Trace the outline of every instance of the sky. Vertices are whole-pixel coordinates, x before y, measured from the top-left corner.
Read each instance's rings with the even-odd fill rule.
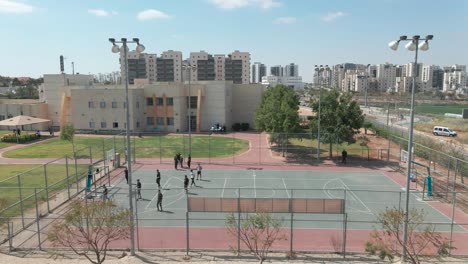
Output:
[[[402,35],[434,35],[428,51],[419,53],[419,62],[444,66],[456,64],[468,64],[468,0],[462,0],[300,0],[78,0],[0,0],[0,76],[23,76],[38,77],[44,74],[60,73],[59,56],[65,56],[65,71],[71,74],[71,61],[75,66],[75,73],[105,73],[119,70],[118,55],[112,53],[108,38],[139,38],[146,47],[146,52],[159,54],[167,50],[181,50],[185,59],[190,52],[204,50],[211,54],[228,54],[236,50],[251,52],[251,63],[259,61],[269,66],[296,63],[305,82],[313,79],[314,65],[332,65],[342,63],[378,64],[387,62],[397,64],[403,64],[414,61],[414,53],[401,47],[396,53],[388,48],[388,43]]]

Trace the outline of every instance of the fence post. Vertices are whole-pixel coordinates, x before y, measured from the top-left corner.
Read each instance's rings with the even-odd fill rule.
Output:
[[[343,258],[346,258],[346,248],[347,232],[347,214],[345,211],[344,216],[343,231],[343,235],[342,250]]]
[[[293,255],[293,228],[294,212],[292,206],[293,193],[293,189],[291,189],[291,198],[290,196],[289,201],[290,219],[290,256],[291,259]]]
[[[262,147],[261,133],[258,133],[259,141],[258,139],[259,145],[258,147],[259,151],[258,151],[259,153],[258,158],[259,156],[258,163],[260,166],[261,162],[261,157],[262,149],[261,145]]]
[[[23,204],[22,193],[21,180],[20,176],[22,175],[17,175],[18,183],[19,196],[20,206],[21,213],[22,225],[23,229],[25,228],[24,217]]]
[[[106,165],[106,161],[107,159],[105,149],[105,140],[103,137],[102,144],[102,148],[103,160],[104,168]]]
[[[38,241],[39,249],[42,250],[41,245],[40,231],[39,214],[38,204],[37,197],[37,190],[35,187],[34,189],[35,203],[36,213],[36,217],[37,231]]]
[[[133,156],[132,154],[133,158],[133,163],[136,163],[136,134],[134,131],[133,136]]]
[[[189,191],[185,190],[186,194],[187,207],[186,216],[186,255],[189,255],[189,201],[188,192]]]
[[[77,191],[77,195],[79,191],[78,171],[77,168],[77,161],[76,152],[73,152],[74,158],[75,174],[76,183]]]
[[[92,153],[92,148],[93,147],[89,146],[89,152],[90,164],[93,164]]]
[[[68,161],[68,156],[65,156],[66,166],[66,172],[67,184],[68,198],[69,200],[71,196],[70,193],[70,189],[69,176]]]
[[[47,164],[45,164],[43,165],[44,169],[44,173],[45,185],[46,198],[47,204],[47,211],[50,212],[49,198],[48,189],[48,185],[47,168]]]
[[[235,164],[235,160],[234,149],[235,141],[234,132],[232,135],[232,150],[233,164]]]
[[[454,175],[453,186],[452,191],[455,192],[456,186],[456,178],[458,171],[458,164],[459,160],[457,159],[456,158],[455,171]],[[463,175],[460,176],[463,177]]]
[[[160,164],[162,164],[162,152],[161,139],[162,135],[161,137],[160,131],[158,134],[159,148],[159,154]]]
[[[447,173],[446,186],[446,193],[445,197],[447,200],[449,190],[449,186],[448,186],[450,175],[451,160],[449,157],[448,167],[447,165],[448,169]]]
[[[453,192],[452,203],[452,210],[451,225],[450,232],[449,249],[449,257],[451,254],[452,243],[453,231],[455,214],[456,196],[456,192]]]
[[[137,248],[139,252],[140,250],[140,245],[139,241],[140,243],[139,227],[138,220],[139,222],[138,215],[138,203],[137,196],[135,196],[135,213],[136,221],[137,237]]]
[[[13,237],[12,232],[13,229],[11,228],[10,230],[10,221],[7,221],[8,235],[8,240],[9,252],[13,251],[12,250],[12,241]],[[11,226],[13,223],[14,222],[11,222]]]
[[[113,155],[115,158],[115,152],[117,152],[116,145],[116,137],[114,134],[113,139],[113,143],[114,155]]]
[[[208,137],[208,163],[211,164],[211,135],[212,137],[211,133]]]
[[[240,188],[238,188],[238,197],[237,201],[238,209],[237,207],[238,215],[237,232],[237,255],[240,256],[240,237],[241,219],[241,214],[240,199],[241,195],[240,194]]]

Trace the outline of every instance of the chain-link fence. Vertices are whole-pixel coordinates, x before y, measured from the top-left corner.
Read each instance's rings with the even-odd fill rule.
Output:
[[[348,253],[364,253],[366,242],[370,240],[370,233],[374,230],[381,230],[382,224],[376,217],[388,208],[403,209],[406,202],[404,191],[378,191],[342,189],[273,189],[268,190],[243,188],[197,190],[197,194],[186,193],[183,188],[173,188],[165,190],[165,197],[180,197],[179,209],[169,205],[175,199],[169,199],[163,203],[163,207],[169,206],[162,212],[157,212],[155,204],[139,203],[134,195],[135,247],[139,250],[183,250],[188,252],[208,250],[232,251],[232,249],[246,251],[247,247],[242,243],[238,233],[228,232],[226,219],[231,213],[223,212],[190,212],[188,204],[188,197],[218,197],[221,192],[225,198],[243,199],[245,197],[253,197],[255,191],[259,197],[266,197],[273,191],[273,197],[286,197],[291,200],[312,197],[327,197],[331,195],[337,199],[343,199],[345,210],[341,214],[305,213],[272,213],[272,216],[281,222],[280,232],[286,239],[273,244],[272,250],[285,252],[315,252],[338,253],[344,256]],[[421,192],[413,191],[409,203],[410,208],[423,209],[427,212],[425,219],[409,223],[410,226],[431,227],[448,241],[451,255],[468,255],[466,228],[468,224],[465,219],[459,217],[456,212],[456,196],[467,194],[462,192],[452,193],[453,203],[445,209],[451,209],[451,214],[444,216],[425,203],[418,201],[417,197],[424,197]],[[47,215],[47,208],[39,194],[45,189],[32,189],[31,212],[25,219],[30,225],[25,236],[13,236],[13,231],[7,231],[7,237],[10,241],[4,244],[12,249],[55,249],[47,240],[47,235],[53,224],[63,222],[63,213],[47,217],[38,222],[42,215]],[[109,198],[118,206],[126,208],[122,201],[128,202],[128,193],[123,190],[110,190]],[[111,249],[128,249],[131,241],[127,239],[110,244]],[[233,212],[234,222],[245,221],[246,214],[241,212]],[[8,230],[14,229],[18,219],[14,217],[7,222]],[[308,210],[317,210],[317,204],[307,205]],[[143,189],[142,192],[155,191]]]

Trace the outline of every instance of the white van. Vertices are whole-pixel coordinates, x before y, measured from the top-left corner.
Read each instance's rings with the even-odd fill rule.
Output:
[[[433,134],[437,136],[448,136],[453,137],[457,136],[457,133],[449,128],[446,127],[436,126],[433,129]]]

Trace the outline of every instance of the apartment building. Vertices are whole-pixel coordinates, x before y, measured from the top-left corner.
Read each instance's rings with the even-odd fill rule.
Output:
[[[250,81],[250,53],[246,52],[241,52],[237,50],[227,56],[225,60],[225,80],[232,81],[237,84],[248,84]]]
[[[162,53],[161,56],[156,59],[156,82],[181,82],[183,77],[182,72],[182,52],[178,51],[169,50]],[[150,81],[149,83],[154,83]]]
[[[466,65],[454,65],[449,68],[445,70],[444,75],[443,88],[443,92],[453,92],[457,93],[462,94],[466,93]]]
[[[376,78],[378,82],[378,88],[377,86],[378,91],[381,91],[386,92],[386,91],[394,89],[396,82],[396,66],[388,63],[384,63],[386,64],[381,64],[377,65],[377,69]]]
[[[284,76],[291,77],[295,77],[299,76],[298,72],[299,72],[298,68],[299,66],[293,63],[290,63],[284,67]]]
[[[148,79],[149,83],[155,81],[156,77],[156,54],[139,53],[135,51],[127,51],[128,74],[128,78],[129,84],[134,84],[135,79]],[[120,64],[122,81],[124,82],[127,77],[125,70],[124,52],[122,48],[119,60]]]
[[[267,69],[265,65],[259,62],[254,62],[256,63],[252,64],[251,71],[251,83],[261,83],[262,81],[262,77],[266,76],[267,74]]]
[[[280,65],[277,65],[270,67],[270,75],[280,77],[284,76],[283,75],[283,67]]]

